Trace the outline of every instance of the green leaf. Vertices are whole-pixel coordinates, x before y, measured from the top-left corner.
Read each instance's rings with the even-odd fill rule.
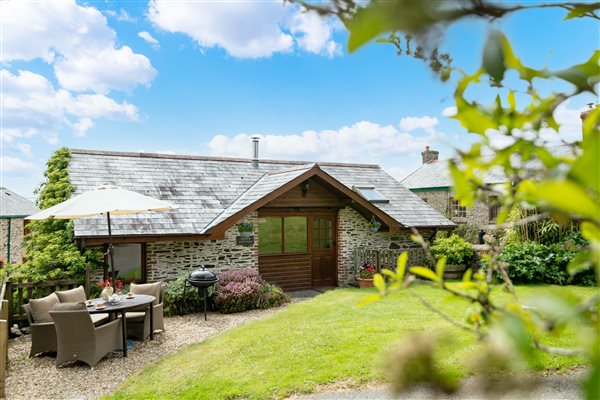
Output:
[[[381,293],[379,294],[385,294],[386,288],[385,280],[381,274],[375,274],[373,278],[373,284],[376,289]]]
[[[555,181],[547,181],[536,186],[528,193],[530,200],[543,206],[548,207],[566,214],[576,215],[596,221],[600,221],[600,204],[597,198],[593,198],[587,189],[572,181]]]
[[[408,253],[406,252],[402,252],[398,258],[397,263],[397,277],[399,281],[403,281],[404,279],[408,257]]]
[[[439,280],[443,280],[447,257],[441,257],[438,261],[436,267],[436,273],[439,279]]]
[[[555,73],[556,76],[573,84],[581,91],[588,91],[595,94],[594,86],[600,82],[600,75],[598,71],[598,66],[600,59],[600,50],[596,50],[589,60],[582,64],[575,65],[567,69]]]
[[[471,280],[472,274],[473,272],[471,268],[470,268],[466,270],[462,278],[462,281],[465,282],[470,282]]]
[[[591,4],[571,4],[569,13],[567,15],[564,19],[565,20],[576,18],[580,18],[584,16],[588,13],[592,13],[596,11],[600,8],[600,3],[595,3]],[[600,396],[596,396],[599,397],[600,399]]]
[[[371,294],[373,295],[366,296],[360,300],[359,304],[358,302],[358,307],[363,307],[377,301],[381,300],[382,298],[380,294]]]
[[[495,81],[500,82],[503,80],[506,69],[504,59],[502,38],[503,34],[498,31],[491,31],[488,35],[484,46],[482,67]]]
[[[410,267],[410,272],[416,275],[421,277],[435,282],[439,282],[440,281],[438,277],[431,269],[424,267]]]

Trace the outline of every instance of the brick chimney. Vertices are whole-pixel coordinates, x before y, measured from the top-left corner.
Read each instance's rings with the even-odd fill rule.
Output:
[[[428,164],[434,161],[438,161],[439,152],[438,151],[430,150],[430,146],[425,146],[425,151],[421,152],[422,158],[422,163],[424,164]]]

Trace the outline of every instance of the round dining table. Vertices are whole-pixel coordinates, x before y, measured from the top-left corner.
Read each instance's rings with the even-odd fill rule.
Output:
[[[87,308],[90,314],[108,313],[116,316],[116,314],[121,314],[122,322],[123,355],[123,357],[127,357],[127,338],[126,315],[126,311],[146,306],[150,315],[150,340],[153,340],[154,322],[152,304],[156,297],[149,295],[136,294],[132,297],[128,297],[125,295],[120,295],[121,301],[116,304],[112,304],[100,298],[92,299],[92,305],[87,305]],[[104,307],[98,309],[98,304],[104,303]]]

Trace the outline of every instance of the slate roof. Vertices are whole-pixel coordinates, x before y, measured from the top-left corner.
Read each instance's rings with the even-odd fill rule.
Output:
[[[441,188],[450,188],[453,184],[448,165],[448,160],[441,160],[439,161],[434,161],[430,163],[422,165],[412,173],[401,181],[401,183],[410,189]],[[506,182],[506,178],[500,169],[488,171],[484,177],[484,182],[488,184],[493,184]]]
[[[207,234],[209,230],[232,215],[314,167],[314,163],[299,161],[285,161],[261,160],[257,169],[253,167],[250,159],[226,158],[81,150],[72,150],[71,159],[68,167],[70,179],[78,194],[104,184],[110,184],[173,203],[177,208],[168,212],[148,213],[111,217],[114,236]],[[391,202],[373,204],[404,226],[433,227],[454,227],[453,223],[445,218],[376,165],[354,164],[318,163],[319,168],[350,189],[353,185],[372,184]],[[76,237],[104,236],[108,234],[104,216],[74,220]]]
[[[422,165],[400,182],[410,189],[450,188],[453,184],[448,165],[448,160],[441,160]],[[572,158],[578,150],[571,145],[566,144],[548,147],[546,148],[556,157]],[[494,184],[508,182],[501,168],[493,168],[484,175],[484,182],[488,184]],[[542,167],[540,161],[533,159],[523,164],[523,168],[531,174],[535,176]],[[512,160],[513,165],[517,165],[521,162],[518,154],[515,154]]]
[[[35,203],[20,195],[4,187],[0,187],[0,217],[24,217],[35,213],[39,211],[39,209],[35,204]]]

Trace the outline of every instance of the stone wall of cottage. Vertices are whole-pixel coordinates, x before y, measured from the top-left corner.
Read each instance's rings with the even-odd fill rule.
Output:
[[[466,218],[450,218],[454,222],[460,224],[465,223],[469,225],[474,226],[477,230],[481,229],[490,224],[489,217],[489,206],[487,201],[476,201],[472,207],[466,209]],[[434,190],[430,191],[419,191],[414,193],[443,215],[449,217],[449,212],[448,208],[449,204],[449,200],[453,197],[453,193],[448,190]]]
[[[410,240],[411,232],[372,232],[369,227],[370,222],[351,207],[346,207],[338,212],[338,280],[340,285],[344,285],[354,280],[355,270],[354,272],[355,261],[360,264],[365,260],[354,260],[354,252],[356,247],[365,247],[378,250],[395,249],[407,251],[409,255],[408,262],[410,266],[422,264],[424,260],[424,253],[421,246]],[[420,232],[427,238],[433,234],[433,231],[429,230]]]
[[[22,263],[24,250],[24,220],[20,218],[18,219],[12,219],[11,222],[10,254],[10,259],[11,263]],[[8,237],[8,233],[9,219],[0,219],[0,260],[4,262],[8,262],[8,246],[9,242]]]
[[[190,271],[195,265],[213,265],[215,273],[235,268],[258,268],[258,255],[257,212],[244,216],[239,222],[251,222],[255,228],[253,246],[244,246],[236,245],[236,236],[240,235],[236,224],[226,231],[224,239],[220,240],[174,241],[169,241],[148,243],[146,249],[146,260],[147,278],[148,282],[159,281],[166,281],[176,279],[181,275]]]

